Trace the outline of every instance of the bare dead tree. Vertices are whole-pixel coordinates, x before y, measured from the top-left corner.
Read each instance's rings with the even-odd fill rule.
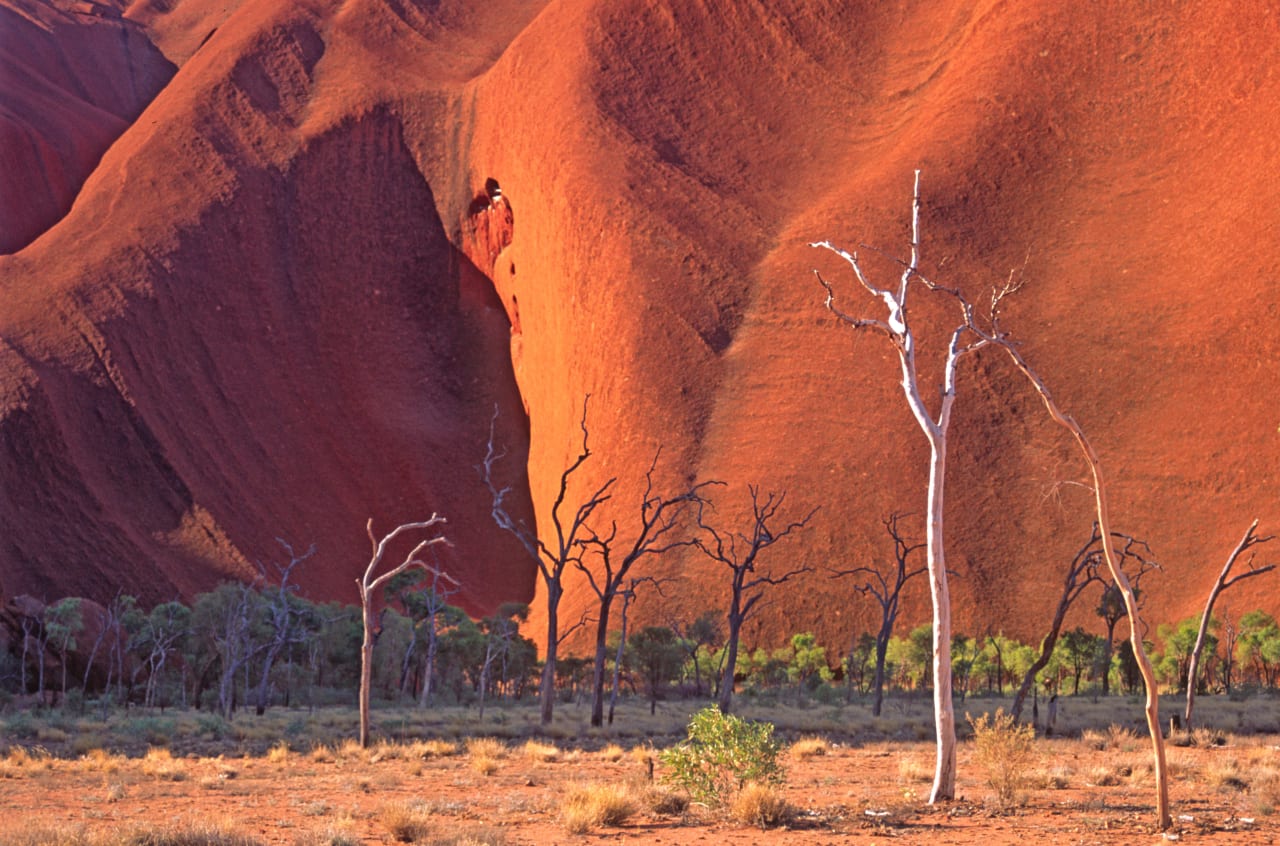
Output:
[[[1065,618],[1071,606],[1087,587],[1095,583],[1108,584],[1108,577],[1104,575],[1105,557],[1097,524],[1093,523],[1088,541],[1077,551],[1067,570],[1061,594],[1047,633],[1041,642],[1039,654],[1025,672],[1011,708],[1012,717],[1019,720],[1027,697],[1031,692],[1036,677],[1050,661],[1060,635]],[[1136,561],[1141,572],[1156,567],[1151,551],[1146,543],[1123,533],[1112,532],[1112,542],[1117,545],[1121,562]]]
[[[926,520],[926,551],[932,601],[934,705],[937,750],[935,775],[929,803],[955,798],[956,743],[954,710],[951,691],[951,603],[946,565],[943,526],[945,482],[949,426],[957,392],[956,380],[958,360],[988,344],[991,339],[974,331],[971,309],[958,292],[931,283],[919,273],[920,249],[920,209],[919,174],[916,170],[912,207],[911,258],[905,263],[896,289],[875,287],[864,274],[856,253],[849,253],[827,241],[810,244],[831,251],[850,265],[858,282],[867,293],[884,303],[887,313],[883,319],[858,317],[837,308],[834,288],[815,270],[816,277],[826,291],[825,306],[842,322],[855,330],[868,329],[884,333],[898,353],[902,375],[901,384],[909,409],[928,442],[930,451]],[[952,330],[944,363],[942,384],[937,388],[941,399],[935,416],[923,398],[917,359],[917,341],[906,309],[913,279],[918,281],[929,290],[950,294],[961,308],[961,323]]]
[[[1011,275],[1007,283],[992,290],[986,328],[977,324],[974,307],[960,290],[935,284],[919,273],[919,170],[916,174],[913,198],[911,260],[901,263],[903,270],[897,291],[874,287],[864,276],[856,256],[825,242],[813,244],[836,253],[850,263],[861,286],[886,304],[888,315],[884,320],[855,317],[835,308],[833,287],[817,275],[827,292],[826,305],[842,321],[855,329],[872,328],[884,332],[898,349],[903,375],[902,385],[910,408],[931,446],[928,525],[928,554],[934,605],[935,723],[937,727],[938,760],[930,802],[954,798],[955,760],[954,712],[950,694],[950,602],[943,556],[942,509],[948,424],[955,397],[956,362],[964,355],[990,345],[1002,350],[1035,391],[1052,420],[1070,432],[1088,465],[1100,537],[1111,538],[1110,516],[1101,462],[1079,423],[1060,408],[1043,380],[999,325],[999,312],[1005,298],[1022,287]],[[962,322],[952,332],[944,369],[941,403],[937,418],[931,417],[919,393],[919,380],[915,360],[915,343],[905,309],[911,279],[916,278],[928,289],[948,295],[959,306]],[[1144,629],[1133,588],[1110,544],[1102,544],[1107,566],[1124,600],[1130,625],[1130,643],[1146,688],[1145,714],[1152,742],[1155,774],[1157,827],[1163,831],[1172,825],[1168,796],[1168,769],[1159,717],[1156,677],[1143,642]]]
[[[312,543],[306,551],[299,553],[286,541],[277,537],[277,541],[289,557],[288,564],[272,563],[279,584],[273,584],[270,592],[263,590],[267,627],[271,633],[265,646],[260,680],[256,692],[255,713],[260,716],[265,713],[271,671],[276,660],[285,648],[299,641],[299,628],[296,624],[301,610],[291,599],[297,588],[297,584],[290,584],[290,578],[295,568],[314,556],[317,548]],[[268,575],[266,567],[258,562],[259,577],[263,584],[267,583]]]
[[[369,719],[373,658],[377,626],[377,615],[374,607],[375,591],[394,576],[413,567],[428,567],[419,555],[433,545],[450,543],[445,536],[434,533],[416,544],[400,563],[380,575],[376,575],[383,562],[388,546],[403,533],[433,531],[447,522],[444,518],[435,513],[426,521],[401,524],[380,539],[375,536],[372,517],[367,522],[366,531],[372,547],[372,556],[362,577],[357,580],[362,609],[363,637],[361,652],[361,676],[359,696],[359,741],[362,748],[367,748],[369,741]]]
[[[777,528],[778,512],[785,501],[786,493],[768,493],[762,500],[759,487],[752,484],[749,488],[752,510],[749,524],[745,532],[718,529],[706,522],[706,510],[714,506],[707,500],[699,500],[697,522],[705,535],[695,539],[694,545],[712,560],[724,565],[730,572],[730,602],[727,614],[728,630],[725,662],[718,703],[720,711],[726,715],[730,712],[740,634],[743,624],[770,588],[786,583],[795,577],[814,570],[807,565],[790,568],[780,573],[756,569],[761,552],[807,525],[817,511],[816,507],[801,519],[792,521]]]
[[[439,614],[447,607],[449,598],[461,589],[461,583],[439,567],[438,561],[436,565],[428,568],[431,578],[431,584],[423,593],[426,615],[424,622],[426,626],[427,644],[424,678],[420,700],[420,707],[426,707],[432,701],[435,666],[439,648],[439,631],[438,626]]]
[[[511,491],[510,486],[498,487],[494,477],[494,465],[507,454],[495,444],[498,410],[495,406],[485,460],[478,469],[492,496],[492,516],[499,527],[516,537],[535,561],[546,592],[547,610],[547,631],[544,663],[540,685],[540,722],[545,725],[552,723],[555,697],[556,664],[559,646],[572,630],[561,632],[559,625],[559,605],[564,592],[563,579],[566,569],[580,559],[590,517],[599,506],[611,498],[609,491],[617,477],[610,477],[567,516],[562,514],[573,474],[592,456],[588,443],[587,413],[588,396],[584,398],[581,420],[582,444],[578,456],[561,475],[558,492],[550,511],[553,536],[548,544],[535,528],[511,516],[505,505],[505,498]]]
[[[1241,555],[1254,547],[1272,541],[1275,535],[1259,536],[1255,534],[1259,521],[1255,518],[1233,550],[1210,590],[1198,631],[1197,638],[1190,657],[1187,678],[1187,700],[1184,718],[1185,729],[1191,731],[1200,656],[1204,646],[1213,608],[1220,593],[1242,580],[1267,573],[1275,569],[1276,564],[1269,564],[1258,567],[1254,565],[1254,553],[1250,554],[1247,564],[1248,570],[1233,577],[1229,577],[1231,570]]]
[[[854,587],[855,591],[876,600],[882,612],[881,623],[875,639],[875,660],[872,714],[877,717],[881,715],[882,710],[887,648],[898,616],[901,592],[909,580],[927,572],[927,566],[911,568],[907,562],[911,554],[925,547],[924,543],[909,543],[898,525],[903,514],[896,512],[882,518],[882,522],[894,544],[894,562],[887,575],[879,566],[865,566],[849,569],[832,571],[832,577],[859,577]],[[851,654],[856,648],[856,643],[851,648]]]
[[[578,542],[579,547],[595,553],[588,562],[579,557],[574,561],[575,567],[583,573],[597,599],[596,631],[592,683],[592,702],[591,725],[599,727],[604,724],[604,682],[610,614],[613,601],[623,590],[624,583],[636,562],[647,556],[657,556],[679,547],[692,545],[692,538],[673,536],[680,524],[680,517],[688,506],[701,501],[701,491],[708,486],[722,483],[710,481],[697,484],[676,495],[667,497],[654,492],[653,476],[660,453],[659,449],[645,475],[645,488],[640,505],[639,523],[629,546],[624,547],[622,556],[615,560],[613,554],[618,535],[618,523],[612,520],[608,535],[601,535],[587,527],[588,537]]]

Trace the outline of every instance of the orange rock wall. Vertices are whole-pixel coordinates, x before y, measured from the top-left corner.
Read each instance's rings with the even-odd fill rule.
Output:
[[[436,509],[447,516],[473,609],[532,595],[534,575],[516,544],[493,531],[476,473],[495,401],[516,488],[527,489],[544,533],[561,472],[577,453],[584,395],[593,453],[571,495],[619,477],[608,512],[624,537],[638,509],[639,479],[660,445],[663,485],[718,478],[717,519],[741,519],[748,483],[786,492],[791,515],[822,506],[809,529],[766,552],[764,566],[810,565],[820,572],[778,593],[746,636],[763,642],[810,627],[838,646],[869,625],[873,608],[821,571],[887,560],[882,514],[924,509],[927,450],[901,398],[895,354],[882,337],[842,329],[824,310],[813,267],[840,286],[846,308],[876,312],[839,262],[805,245],[821,238],[905,255],[912,170],[923,170],[925,270],[977,299],[1012,271],[1028,283],[1005,310],[1004,324],[1092,438],[1109,473],[1116,526],[1148,539],[1167,568],[1143,585],[1155,621],[1193,613],[1222,559],[1254,515],[1274,522],[1280,441],[1274,407],[1280,317],[1274,304],[1278,79],[1267,70],[1278,23],[1249,4],[1200,4],[1128,15],[1042,3],[853,4],[640,2],[247,4],[220,9],[185,0],[128,11],[182,69],[90,175],[75,209],[31,247],[0,263],[0,422],[6,448],[0,515],[0,591],[99,593],[117,577],[189,591],[271,555],[274,536],[318,544],[326,557],[317,593],[344,597],[362,559],[364,518],[386,525]],[[963,364],[953,429],[946,526],[961,632],[1036,635],[1055,598],[1060,570],[1090,530],[1082,463],[1004,361],[982,353]],[[688,551],[645,565],[683,585],[639,600],[637,615],[659,622],[719,605],[725,576]],[[930,379],[955,316],[943,304],[921,295],[911,309]],[[1231,607],[1277,609],[1275,588],[1250,580]],[[487,177],[500,181],[505,210],[475,202]],[[571,575],[566,617],[588,609],[588,592]],[[875,277],[888,285],[898,268],[864,249]],[[923,584],[904,610],[904,622],[926,618]]]

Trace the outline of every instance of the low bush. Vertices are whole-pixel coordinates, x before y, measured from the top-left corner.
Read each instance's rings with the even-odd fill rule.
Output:
[[[1033,726],[1017,722],[1013,716],[998,708],[994,715],[984,714],[978,718],[967,718],[973,730],[975,744],[974,763],[985,772],[988,784],[995,790],[1000,807],[1007,808],[1014,804],[1018,790],[1026,781],[1035,756],[1035,732]]]
[[[717,708],[708,707],[694,714],[688,726],[686,741],[661,753],[661,760],[668,769],[665,779],[683,788],[697,801],[720,806],[735,792],[749,782],[765,785],[782,783],[786,775],[778,759],[780,748],[773,736],[774,727],[771,723],[747,721],[733,715],[722,714]]]

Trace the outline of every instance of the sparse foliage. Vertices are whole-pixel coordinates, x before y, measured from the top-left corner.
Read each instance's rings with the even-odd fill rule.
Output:
[[[786,775],[778,759],[780,746],[773,736],[774,727],[771,723],[749,721],[709,706],[695,713],[688,726],[686,741],[661,753],[661,760],[668,769],[666,780],[688,791],[694,800],[713,805],[722,804],[747,783],[782,784]]]

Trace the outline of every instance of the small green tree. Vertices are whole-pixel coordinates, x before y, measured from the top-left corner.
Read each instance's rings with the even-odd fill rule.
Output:
[[[68,665],[70,653],[77,650],[76,638],[84,630],[84,623],[81,611],[81,602],[79,598],[67,597],[49,606],[44,610],[43,621],[47,642],[58,653],[61,672],[61,690],[64,700],[67,692],[68,682]]]
[[[1261,610],[1255,610],[1244,615],[1239,621],[1237,638],[1236,655],[1238,662],[1242,665],[1252,668],[1259,683],[1268,687],[1275,687],[1277,665],[1280,664],[1280,626],[1272,616]]]
[[[793,634],[791,641],[791,655],[786,671],[789,682],[796,685],[798,699],[807,691],[824,681],[830,681],[833,675],[827,661],[826,648],[817,644],[815,635],[811,632]]]
[[[664,779],[688,791],[693,800],[719,806],[746,783],[781,784],[785,779],[785,772],[778,760],[780,746],[773,736],[774,726],[767,722],[752,722],[708,706],[694,714],[688,726],[686,741],[661,753],[661,761],[670,770]]]
[[[1057,645],[1062,664],[1071,670],[1073,681],[1072,695],[1078,695],[1082,678],[1085,672],[1095,666],[1102,651],[1103,641],[1101,637],[1087,632],[1081,626],[1063,633]]]
[[[658,691],[679,675],[684,663],[684,650],[677,635],[671,628],[663,626],[648,626],[633,634],[628,641],[635,664],[644,677],[650,700],[650,713],[655,714]]]

